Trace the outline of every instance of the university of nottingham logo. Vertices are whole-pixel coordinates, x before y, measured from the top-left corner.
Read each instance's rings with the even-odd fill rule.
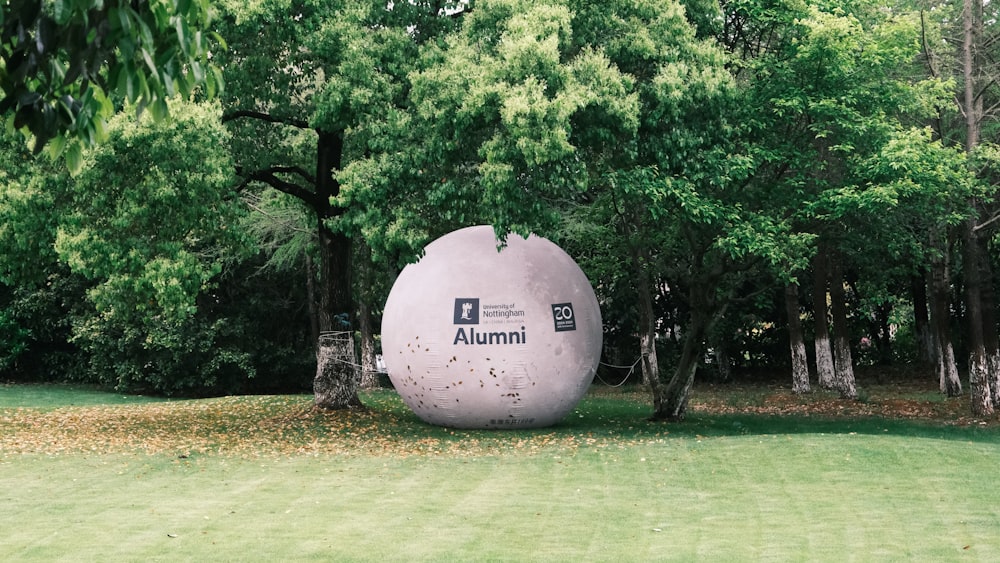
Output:
[[[479,298],[456,298],[454,310],[454,324],[459,324],[472,325],[479,324],[480,304]]]

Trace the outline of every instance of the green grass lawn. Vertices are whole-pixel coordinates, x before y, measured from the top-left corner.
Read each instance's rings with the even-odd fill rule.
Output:
[[[684,423],[667,425],[646,422],[649,407],[640,394],[593,393],[557,428],[513,432],[454,431],[423,425],[388,391],[366,395],[370,413],[318,413],[309,409],[309,397],[256,397],[61,407],[0,404],[0,556],[13,561],[695,561],[995,561],[1000,551],[1000,432],[995,423],[954,424],[948,421],[717,412],[697,408]]]
[[[0,384],[0,409],[6,408],[29,407],[37,409],[51,409],[72,406],[79,406],[144,403],[163,400],[151,397],[108,392],[89,385],[57,384],[34,384],[28,385]]]

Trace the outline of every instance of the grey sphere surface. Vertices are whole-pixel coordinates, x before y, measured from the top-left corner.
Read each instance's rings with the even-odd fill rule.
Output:
[[[568,254],[546,238],[509,235],[501,252],[491,226],[477,226],[454,231],[432,242],[419,262],[407,266],[398,277],[385,304],[382,325],[382,348],[388,375],[407,406],[426,423],[455,428],[534,428],[552,425],[568,414],[585,394],[598,366],[602,345],[602,320],[594,292],[584,273]]]

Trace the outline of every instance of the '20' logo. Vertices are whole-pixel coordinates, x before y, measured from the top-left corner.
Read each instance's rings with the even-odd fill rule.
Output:
[[[576,330],[575,315],[572,303],[551,304],[553,314],[554,324],[554,328],[556,332]]]
[[[573,308],[572,308],[571,304],[563,304],[559,305],[554,305],[553,308],[554,317],[556,321],[571,320],[574,318]]]

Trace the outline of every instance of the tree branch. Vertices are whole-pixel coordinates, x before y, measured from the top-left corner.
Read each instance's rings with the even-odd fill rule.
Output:
[[[936,67],[934,59],[935,54],[930,47],[927,37],[926,26],[926,15],[923,9],[920,11],[921,39],[921,47],[927,62],[927,66],[930,73],[933,78],[938,78],[938,70]]]
[[[1000,221],[1000,212],[986,221],[977,225],[973,226],[973,232],[978,232],[984,229],[988,228],[998,221]]]
[[[282,173],[294,174],[299,176],[311,185],[316,185],[316,177],[300,167],[296,166],[274,166],[267,169],[269,171],[277,174]]]
[[[269,168],[255,171],[245,174],[238,170],[238,174],[243,175],[243,181],[236,187],[236,191],[241,191],[252,182],[260,182],[302,201],[313,208],[319,208],[322,203],[317,195],[305,187],[279,178],[276,174],[283,173],[294,173],[315,184],[315,180],[303,170],[296,167],[276,166]]]
[[[238,110],[233,112],[227,113],[222,116],[222,122],[225,123],[243,118],[253,119],[270,123],[283,124],[302,129],[311,129],[307,121],[291,118],[275,116],[267,113],[250,110]]]

